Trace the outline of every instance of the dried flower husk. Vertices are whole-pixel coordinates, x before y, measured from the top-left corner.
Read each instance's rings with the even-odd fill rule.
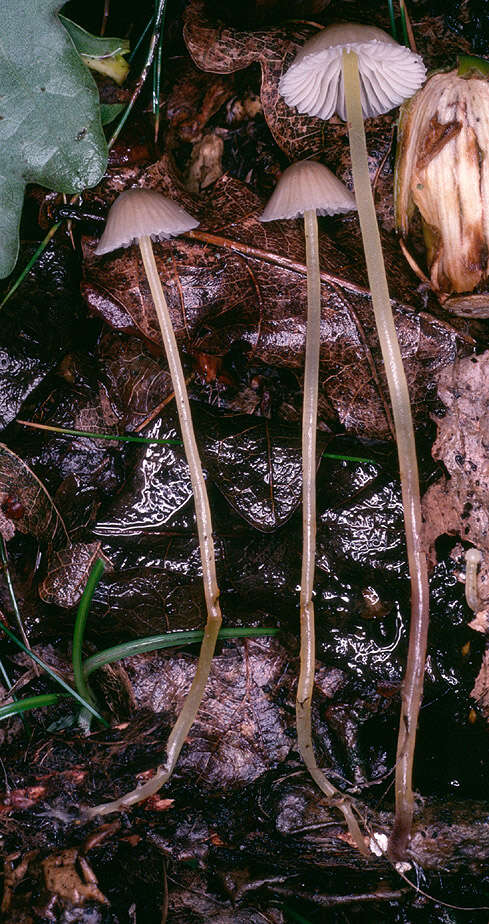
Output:
[[[465,76],[460,76],[460,68],[446,73],[435,73],[404,107],[401,116],[397,157],[395,190],[397,226],[404,238],[408,236],[416,208],[420,213],[432,287],[442,295],[471,292],[488,278],[489,197],[489,81],[478,69],[470,68]]]

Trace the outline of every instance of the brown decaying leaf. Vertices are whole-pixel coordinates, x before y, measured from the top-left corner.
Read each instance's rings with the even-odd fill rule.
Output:
[[[55,551],[51,554],[48,564],[48,572],[39,588],[39,595],[44,602],[53,604],[66,608],[70,608],[76,605],[82,596],[89,574],[96,558],[103,557],[106,565],[110,571],[111,567],[109,560],[101,553],[99,541],[91,543],[76,543],[64,549]]]
[[[487,450],[489,443],[489,351],[481,355],[462,359],[440,373],[438,385],[439,395],[447,409],[446,415],[437,421],[438,433],[432,451],[434,458],[444,463],[450,478],[443,478],[428,489],[423,500],[423,510],[426,527],[426,541],[434,556],[434,544],[438,536],[445,534],[457,535],[483,552],[478,584],[481,607],[489,602],[489,461]]]
[[[231,81],[206,74],[199,70],[187,58],[183,58],[175,64],[174,79],[166,101],[166,114],[170,130],[178,135],[181,140],[192,143],[199,142],[202,138],[203,131],[208,121],[229,99],[233,95],[234,89]]]
[[[103,519],[98,522],[95,530],[96,536],[136,536],[146,532],[156,534],[167,530],[167,525],[190,500],[192,495],[189,471],[182,445],[148,445],[135,448],[134,452],[138,461],[123,491],[116,496],[105,511]],[[179,438],[176,421],[173,417],[167,420],[158,419],[145,429],[145,438],[160,439],[176,442]]]
[[[200,441],[203,463],[212,480],[238,514],[256,528],[266,532],[276,529],[284,524],[299,506],[302,492],[302,457],[300,437],[262,419],[254,420],[238,417],[230,420],[199,414]],[[324,446],[324,440],[320,440],[317,453],[319,463]]]
[[[276,142],[292,161],[317,154],[325,149],[329,125],[320,119],[296,114],[291,120],[291,111],[279,94],[278,85],[283,72],[292,62],[299,48],[319,30],[313,24],[297,22],[286,27],[274,28],[264,31],[247,32],[210,21],[206,16],[204,4],[198,0],[193,0],[187,7],[185,15],[184,39],[194,62],[200,69],[217,74],[229,74],[259,62],[262,72],[261,98],[264,116]],[[333,123],[340,126],[339,120],[335,116]]]
[[[52,499],[42,483],[24,461],[4,444],[0,444],[0,495],[4,513],[13,510],[10,521],[19,532],[35,536],[40,541],[50,545],[65,544],[69,539],[64,523]]]
[[[86,859],[78,853],[78,848],[68,848],[58,853],[51,854],[42,861],[46,889],[55,896],[57,900],[72,906],[82,905],[87,901],[93,901],[108,904],[107,900],[98,888],[96,877]]]
[[[265,226],[257,220],[263,205],[246,185],[226,175],[216,183],[206,201],[193,198],[178,183],[170,160],[166,157],[145,171],[117,171],[92,196],[109,204],[124,187],[137,184],[152,187],[180,201],[188,211],[201,219],[201,227],[175,240],[154,245],[156,261],[165,290],[175,331],[180,343],[193,350],[222,355],[238,342],[256,361],[302,369],[305,339],[306,279],[304,232],[301,221],[277,222]],[[370,436],[390,436],[385,389],[369,294],[357,263],[352,263],[323,232],[320,237],[322,276],[321,386],[341,425],[348,430]],[[94,242],[85,241],[84,296],[91,308],[117,327],[137,329],[151,344],[160,347],[160,335],[138,249],[134,247],[100,259],[93,256]],[[437,370],[453,361],[464,340],[451,326],[401,304],[393,305],[415,413],[426,414],[426,390]],[[398,282],[402,273],[392,266]]]
[[[107,329],[101,337],[98,348],[100,376],[110,398],[111,405],[118,417],[121,428],[126,431],[138,430],[160,410],[173,393],[171,378],[163,356],[158,359],[153,357],[147,347],[147,343],[132,337],[125,337]]]
[[[269,688],[276,690],[283,676],[288,654],[276,640],[252,640],[226,649],[214,658],[203,702],[189,736],[189,743],[179,762],[179,774],[192,776],[193,781],[219,791],[232,789],[252,782],[272,766],[284,760],[292,744],[286,733],[287,722],[277,702],[266,693]],[[126,663],[126,668],[138,707],[158,712],[170,712],[169,720],[176,716],[190,685],[187,654],[170,659],[159,653],[137,656]]]
[[[471,693],[471,697],[476,701],[479,708],[486,719],[489,719],[489,650],[485,651],[483,659],[479,673],[475,681],[474,687]]]

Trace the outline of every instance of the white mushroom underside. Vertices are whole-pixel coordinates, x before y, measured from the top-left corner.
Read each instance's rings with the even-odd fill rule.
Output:
[[[355,198],[347,188],[327,167],[316,161],[308,160],[292,165],[285,170],[278,183],[260,218],[261,221],[269,221],[295,218],[310,210],[315,210],[318,215],[331,215],[343,213],[356,209]]]
[[[199,223],[174,201],[167,198],[155,190],[140,188],[133,188],[123,192],[113,204],[109,213],[106,226],[95,253],[101,255],[131,244],[144,236],[148,236],[155,240],[165,240],[197,227]]]
[[[354,51],[358,55],[363,118],[375,117],[399,105],[420,87],[425,77],[425,68],[421,58],[403,46],[373,39],[367,42],[349,42],[339,45],[330,46],[301,55],[281,78],[279,90],[288,105],[296,108],[300,112],[326,120],[336,112],[342,120],[346,120],[346,114],[342,68],[342,50]]]

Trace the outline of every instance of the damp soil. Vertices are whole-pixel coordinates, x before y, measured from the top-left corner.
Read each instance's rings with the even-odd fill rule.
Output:
[[[0,528],[6,540],[7,567],[0,578],[0,611],[15,632],[17,606],[35,652],[72,683],[72,632],[80,595],[96,556],[107,564],[93,596],[85,635],[84,654],[155,634],[175,633],[172,647],[112,663],[92,676],[92,690],[110,728],[82,723],[71,699],[1,722],[0,840],[3,865],[3,919],[9,924],[155,924],[333,922],[486,922],[489,902],[488,716],[471,695],[484,658],[485,636],[472,630],[464,594],[463,521],[433,539],[429,650],[415,761],[416,818],[405,880],[381,855],[364,859],[349,841],[340,815],[312,785],[297,754],[295,728],[301,540],[300,429],[305,280],[300,226],[265,236],[255,217],[288,159],[311,153],[311,141],[292,128],[279,147],[272,98],[273,67],[263,65],[271,32],[286,30],[281,2],[258,0],[241,12],[217,2],[169,3],[165,28],[160,137],[155,144],[149,94],[145,92],[112,153],[107,177],[68,212],[60,197],[29,187],[23,219],[19,266],[23,266],[54,219],[69,218],[2,312],[0,339]],[[318,442],[318,538],[316,588],[317,673],[312,717],[316,755],[336,786],[356,798],[367,829],[389,834],[393,817],[393,776],[410,604],[398,469],[355,219],[321,219],[321,241],[331,278],[323,280],[325,301]],[[88,823],[85,808],[122,794],[153,774],[192,678],[197,649],[179,642],[179,632],[203,628],[205,613],[191,489],[172,398],[171,382],[134,253],[96,261],[93,252],[115,188],[154,181],[187,197],[214,243],[197,233],[157,251],[189,384],[192,408],[212,509],[225,626],[274,629],[273,635],[219,642],[205,698],[170,783],[160,793],[128,812]],[[391,289],[413,396],[423,494],[447,476],[445,465],[431,451],[445,408],[436,390],[441,371],[487,345],[483,323],[449,318],[402,260],[392,224],[392,118],[368,127]],[[446,4],[424,0],[410,10],[416,35],[432,67],[459,49],[485,52],[474,18],[485,19],[482,3]],[[388,28],[388,5],[300,0],[286,10],[295,30],[348,17]],[[31,660],[2,639],[0,656],[19,698],[54,691],[52,680],[33,670]],[[111,6],[107,33],[138,35],[152,13],[152,3]],[[99,441],[27,428],[20,420],[81,430],[138,435],[166,442],[148,445]],[[336,124],[314,153],[330,150],[334,168],[349,182],[343,125]],[[96,33],[103,3],[71,1],[63,12]],[[220,20],[225,35],[224,62],[206,72],[212,28]],[[237,43],[248,43],[249,66],[238,70],[233,63]],[[112,101],[122,92],[100,80],[102,98]]]

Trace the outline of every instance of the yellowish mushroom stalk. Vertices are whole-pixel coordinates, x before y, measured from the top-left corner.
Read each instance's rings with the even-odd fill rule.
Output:
[[[433,75],[408,103],[403,106],[400,124],[396,168],[396,222],[403,237],[408,238],[415,210],[419,211],[422,221],[427,263],[433,289],[444,296],[454,293],[469,293],[487,280],[489,269],[489,83],[487,75],[488,62],[480,62],[485,74],[478,67],[478,59],[466,58],[465,76],[460,76],[460,68],[448,72]]]
[[[345,818],[351,837],[360,851],[365,855],[370,854],[356,818],[351,800],[340,792],[327,778],[317,764],[313,749],[311,711],[315,671],[315,620],[313,599],[316,547],[316,446],[321,307],[321,293],[317,219],[316,210],[306,210],[304,214],[307,274],[307,315],[302,432],[303,510],[303,547],[300,600],[301,644],[300,653],[300,669],[296,700],[296,721],[299,751],[311,776],[319,787],[337,806]]]
[[[396,779],[396,818],[390,846],[391,855],[403,855],[409,839],[413,811],[412,772],[416,727],[422,689],[429,611],[426,561],[421,548],[421,514],[416,453],[408,390],[392,315],[381,246],[370,183],[363,119],[377,116],[399,105],[419,89],[427,73],[421,58],[396,42],[391,36],[374,26],[341,23],[326,27],[305,43],[280,81],[280,92],[289,106],[294,106],[301,112],[327,120],[335,113],[344,120],[348,119],[354,186],[376,322],[392,404],[397,436],[412,597],[409,651],[402,703]]]
[[[403,855],[410,835],[414,806],[412,774],[417,724],[422,695],[429,619],[429,590],[426,558],[422,541],[422,523],[417,456],[409,393],[391,307],[378,227],[369,176],[366,144],[361,102],[357,54],[353,51],[343,51],[343,73],[354,186],[376,324],[391,401],[396,434],[400,471],[408,559],[411,584],[411,616],[408,660],[402,692],[401,716],[397,752],[395,781],[396,807],[395,823],[391,841],[391,850],[395,854]]]
[[[303,214],[306,246],[307,290],[307,310],[302,435],[302,469],[303,543],[300,596],[300,670],[296,700],[296,719],[299,750],[306,766],[315,782],[343,814],[353,841],[361,852],[367,855],[368,850],[355,815],[352,801],[333,786],[318,766],[315,758],[312,739],[311,709],[315,674],[315,621],[313,600],[316,550],[316,441],[321,329],[321,289],[317,214],[324,215],[343,214],[356,208],[352,194],[327,167],[315,161],[307,160],[289,166],[282,175],[261,217],[262,221],[293,219]]]
[[[123,810],[154,794],[169,780],[202,701],[222,620],[220,610],[210,507],[194,431],[182,365],[168,307],[158,273],[150,235],[165,239],[197,226],[197,222],[175,203],[152,190],[132,189],[121,194],[112,207],[104,234],[97,249],[97,254],[103,254],[122,246],[129,246],[135,239],[138,243],[160,328],[172,380],[182,436],[191,480],[199,541],[207,615],[207,620],[194,679],[179,715],[168,738],[165,760],[150,780],[114,801],[102,804],[88,810],[88,817],[104,815]]]

